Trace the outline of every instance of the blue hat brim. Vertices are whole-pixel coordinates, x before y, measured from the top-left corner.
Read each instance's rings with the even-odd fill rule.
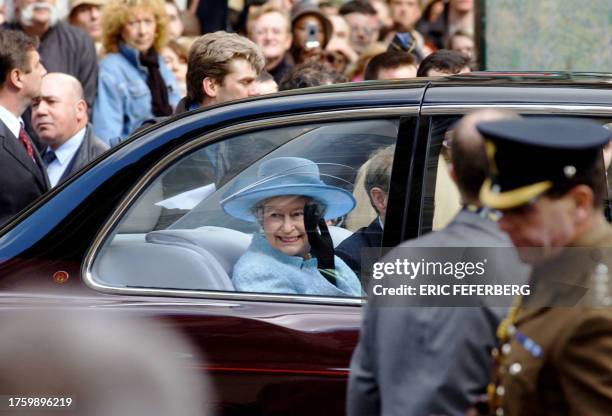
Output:
[[[239,219],[251,222],[257,221],[253,214],[252,209],[257,203],[263,200],[274,197],[292,195],[309,197],[326,204],[326,210],[324,218],[328,220],[340,217],[351,211],[356,205],[355,200],[350,192],[340,188],[322,184],[297,184],[293,185],[274,186],[255,189],[241,193],[235,194],[222,202],[223,209],[228,214]]]

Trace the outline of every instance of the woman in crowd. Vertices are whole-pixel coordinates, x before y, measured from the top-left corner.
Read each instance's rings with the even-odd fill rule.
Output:
[[[93,112],[94,133],[111,145],[126,137],[145,120],[152,117],[169,116],[180,99],[179,92],[174,77],[163,61],[159,53],[165,42],[166,24],[166,15],[163,2],[156,0],[110,0],[103,12],[103,45],[107,55],[100,63],[98,82],[98,93]]]
[[[186,86],[187,64],[189,48],[177,40],[171,40],[162,49],[161,54],[168,69],[170,69],[174,76],[179,89],[180,96],[186,96]]]
[[[165,10],[168,17],[167,32],[167,40],[172,41],[177,39],[183,35],[184,30],[184,26],[182,21],[181,14],[174,0],[165,0]]]
[[[281,157],[262,162],[255,182],[242,186],[221,201],[224,210],[230,215],[243,220],[258,223],[261,231],[254,235],[251,245],[234,267],[232,279],[236,290],[251,292],[340,296],[361,296],[361,288],[359,280],[349,267],[334,254],[333,244],[325,220],[340,217],[351,211],[356,204],[350,192],[343,189],[325,184],[320,178],[318,166],[310,160],[293,157]]]

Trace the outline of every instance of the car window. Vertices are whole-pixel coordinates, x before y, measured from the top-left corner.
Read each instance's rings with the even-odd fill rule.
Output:
[[[354,232],[380,222],[364,187],[367,176],[366,163],[373,154],[390,154],[389,173],[398,131],[398,121],[385,119],[324,123],[270,128],[238,134],[201,147],[171,162],[145,186],[106,239],[92,265],[92,275],[96,283],[119,288],[143,288],[209,291],[357,297],[362,294],[359,278],[359,265],[351,264],[352,256],[361,247],[351,243]],[[246,197],[266,184],[292,177],[293,168],[262,180],[262,172],[287,163],[299,163],[300,169],[316,166],[319,182],[300,188],[300,192],[308,192],[307,200],[318,206],[316,213],[324,218],[336,252],[334,276],[320,278],[319,258],[311,258],[306,246],[300,246],[295,241],[309,242],[304,227],[279,236],[270,232],[266,215],[293,219],[305,213],[296,211],[268,213],[269,207],[265,205],[260,218],[244,219],[254,210],[253,200]],[[253,284],[237,284],[237,270],[245,270],[249,273],[258,267],[262,269],[252,278]],[[245,198],[240,215],[229,208],[237,197]],[[268,255],[254,258],[252,268],[243,257],[251,251]],[[278,195],[262,192],[262,202]],[[284,183],[274,189],[284,189],[288,184]],[[311,274],[312,279],[300,272],[304,270]],[[378,242],[382,241],[382,222]],[[298,245],[296,254],[290,250]],[[270,280],[271,284],[258,284]]]
[[[460,118],[458,115],[433,117],[430,123],[426,170],[424,177],[424,183],[422,199],[422,206],[420,224],[420,234],[440,229],[448,224],[461,208],[461,198],[456,186],[449,174],[449,167],[450,157],[448,143],[449,132]],[[607,127],[612,128],[611,119],[603,118],[592,118],[592,120]],[[612,156],[612,148],[606,151],[608,157],[603,158],[606,160],[608,173],[610,173],[610,160]],[[610,219],[610,197],[606,202],[606,213]],[[537,117],[541,118],[547,116],[523,114],[522,117]],[[608,195],[611,195],[610,182],[608,180]]]

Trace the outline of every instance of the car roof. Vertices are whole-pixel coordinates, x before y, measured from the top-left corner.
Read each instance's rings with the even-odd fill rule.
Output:
[[[284,97],[292,101],[303,100],[303,105],[315,104],[309,97],[322,93],[326,97],[321,97],[319,102],[324,101],[341,107],[342,101],[337,99],[340,94],[347,94],[362,93],[368,95],[371,102],[384,100],[390,98],[392,102],[399,104],[395,97],[386,96],[393,90],[400,89],[412,90],[445,87],[472,87],[476,90],[482,87],[522,87],[526,88],[535,87],[542,87],[547,88],[556,87],[572,89],[612,89],[612,73],[578,72],[542,71],[479,71],[469,73],[440,77],[393,80],[351,82],[283,91],[273,94],[235,101],[234,103],[257,102],[262,104],[270,99]],[[218,107],[227,107],[227,103],[212,107],[204,108],[198,111],[205,111]],[[408,104],[413,101],[413,97],[407,95],[404,104]],[[605,100],[606,103],[612,103],[612,98]],[[577,97],[573,101],[580,102],[581,98]]]
[[[423,77],[407,79],[372,81],[351,82],[305,88],[282,91],[273,95],[282,96],[310,94],[361,90],[365,89],[369,91],[401,87],[411,88],[432,85],[447,85],[476,86],[493,84],[499,86],[514,86],[524,84],[555,85],[573,85],[596,84],[604,88],[608,83],[612,89],[612,73],[553,71],[475,71],[469,73],[436,77]],[[260,99],[266,97],[254,97]]]
[[[445,113],[444,108],[455,107],[453,113],[481,106],[510,105],[520,106],[531,105],[600,107],[612,108],[612,74],[556,72],[474,72],[472,73],[433,78],[417,78],[401,80],[356,82],[292,90],[205,107],[177,115],[132,135],[126,142],[152,143],[167,133],[166,138],[157,142],[156,146],[168,141],[174,141],[178,133],[191,131],[201,134],[239,123],[285,116],[307,116],[313,113],[335,112],[340,113],[350,110],[368,111],[373,108],[386,109],[409,107],[424,109],[437,109],[438,113]],[[144,140],[140,140],[144,136],[149,136]]]

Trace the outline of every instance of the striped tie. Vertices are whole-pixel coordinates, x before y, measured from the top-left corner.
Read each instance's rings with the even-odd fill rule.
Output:
[[[30,140],[24,128],[22,127],[21,127],[19,132],[19,136],[18,138],[21,143],[24,147],[26,151],[26,152],[33,162],[37,163],[35,161],[33,148]]]

